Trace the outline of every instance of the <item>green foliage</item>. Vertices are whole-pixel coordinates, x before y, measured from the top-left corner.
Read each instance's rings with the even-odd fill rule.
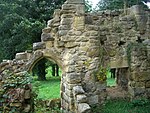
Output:
[[[100,10],[104,10],[109,9],[110,10],[123,8],[123,0],[103,0],[99,1],[99,2],[97,6],[97,9]]]
[[[15,101],[20,99],[20,93],[22,90],[30,87],[31,83],[32,80],[30,76],[27,72],[23,72],[21,73],[15,74],[7,70],[6,69],[3,73],[4,78],[3,79],[2,84],[0,84],[1,85],[0,88],[0,111],[3,111],[5,113],[5,110],[9,108],[7,107],[10,107],[9,105],[11,104],[9,103],[15,102]],[[17,108],[13,107],[10,112],[13,113],[19,113]]]
[[[49,113],[58,113],[63,112],[60,109],[60,107],[56,105],[58,103],[54,103],[56,104],[53,106],[48,107],[48,106],[45,105],[46,102],[44,101],[50,101],[51,99],[58,100],[56,99],[60,98],[60,77],[54,77],[50,75],[52,74],[47,74],[47,80],[45,81],[37,81],[37,78],[34,78],[34,80],[32,84],[33,86],[33,92],[35,92],[36,96],[34,99],[35,109],[36,113],[42,113],[40,112]],[[49,71],[48,73],[50,73]]]
[[[92,6],[91,2],[90,2],[87,0],[85,2],[85,12],[91,12],[92,10]]]
[[[95,76],[98,81],[102,82],[106,81],[107,77],[107,70],[108,72],[107,68],[101,66],[98,71],[94,73]]]
[[[41,112],[46,113],[64,113],[60,108],[60,103],[60,99],[55,99],[51,100],[54,101],[56,100],[57,102],[55,103],[56,102],[52,103],[56,105],[52,106],[47,106],[46,103],[48,102],[45,102],[49,100],[44,101],[40,99],[38,100],[36,100],[35,103],[35,112],[38,113],[43,113]],[[59,100],[59,103],[58,101],[57,100]],[[58,106],[58,104],[59,104],[59,105]]]
[[[109,87],[113,86],[116,86],[116,80],[113,78],[107,78],[107,86],[111,86]]]
[[[13,59],[15,55],[16,52],[20,52],[24,51],[28,49],[32,49],[32,44],[33,42],[37,42],[41,40],[41,29],[43,29],[46,25],[46,21],[47,21],[52,18],[54,10],[54,9],[59,8],[60,8],[61,4],[66,0],[1,0],[0,3],[0,49],[0,61],[2,61],[2,59]]]
[[[124,4],[127,4],[128,8],[129,7],[133,6],[131,5],[142,4],[143,6],[142,2],[141,2],[138,0],[100,0],[98,4],[96,9],[99,10],[108,10],[123,9],[124,8]]]
[[[50,66],[46,68],[46,72],[47,74],[46,75],[47,77],[52,76],[52,67]],[[59,75],[63,74],[62,73],[62,72],[59,68]]]
[[[150,101],[148,99],[144,98],[138,98],[140,99],[136,99],[132,100],[131,105],[134,107],[142,106],[146,106],[150,104]]]
[[[14,74],[6,70],[5,73],[5,80],[4,78],[2,88],[5,90],[12,88],[25,88],[26,83],[27,84],[31,84],[32,78],[31,80],[31,76],[26,72],[23,72],[18,74]]]
[[[149,113],[150,108],[150,104],[147,103],[145,106],[134,106],[130,105],[133,103],[131,102],[127,99],[123,100],[125,99],[118,99],[116,100],[108,100],[102,105],[98,105],[92,106],[92,112],[95,113]]]

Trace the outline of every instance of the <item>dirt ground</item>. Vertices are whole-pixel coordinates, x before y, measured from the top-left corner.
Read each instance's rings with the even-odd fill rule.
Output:
[[[120,87],[118,86],[114,86],[116,87],[107,87],[107,89],[106,89],[108,94],[108,98],[112,99],[121,98],[125,98],[129,97],[129,96],[128,92],[124,90]]]

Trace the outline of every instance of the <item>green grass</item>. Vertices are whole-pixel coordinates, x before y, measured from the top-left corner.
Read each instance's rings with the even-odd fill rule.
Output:
[[[107,86],[116,86],[116,80],[113,78],[107,78]]]
[[[107,81],[106,79],[107,83],[107,86],[116,86],[116,82],[115,78],[111,78],[111,72],[109,70],[107,73]]]
[[[150,113],[150,102],[148,102],[144,104],[139,106],[140,105],[136,106],[138,105],[134,106],[132,101],[131,103],[129,100],[123,100],[119,99],[121,100],[112,100],[106,101],[106,103],[104,105],[100,106],[101,105],[97,106],[93,106],[92,111],[92,113]]]
[[[49,78],[45,81],[40,81],[34,80],[33,85],[33,87],[37,89],[38,91],[37,90],[38,94],[37,99],[47,100],[48,99],[56,98],[60,98],[60,77],[52,77],[50,78]]]
[[[36,80],[39,78],[36,76],[33,77],[33,81],[32,86],[33,84],[34,93],[35,91],[37,95],[37,99],[47,100],[50,99],[56,98],[60,98],[60,88],[61,76],[52,76],[52,68],[51,66],[47,68],[46,71],[47,75],[46,73],[46,81],[40,81]],[[62,73],[60,69],[59,70],[59,75],[63,74]]]

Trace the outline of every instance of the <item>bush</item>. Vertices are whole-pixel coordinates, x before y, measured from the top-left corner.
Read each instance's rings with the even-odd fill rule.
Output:
[[[140,106],[145,106],[149,104],[150,104],[150,101],[148,99],[144,98],[138,98],[140,99],[136,99],[131,102],[131,106],[135,107]]]

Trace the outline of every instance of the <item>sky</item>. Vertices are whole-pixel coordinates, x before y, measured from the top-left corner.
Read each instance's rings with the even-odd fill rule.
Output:
[[[93,9],[100,0],[88,0],[93,4],[92,8],[93,6]]]
[[[146,5],[147,5],[150,10],[150,0],[146,3],[144,2],[142,2]]]

